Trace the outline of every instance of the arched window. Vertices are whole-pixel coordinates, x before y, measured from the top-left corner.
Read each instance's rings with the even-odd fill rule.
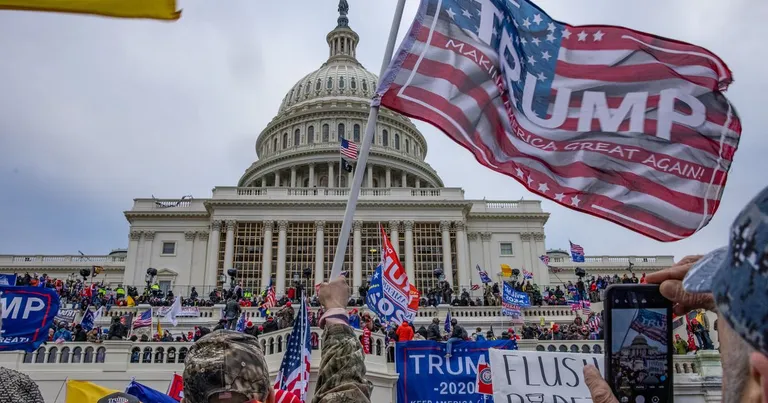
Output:
[[[183,347],[179,349],[178,360],[177,362],[179,363],[183,363],[185,360],[186,356],[188,352],[188,348],[184,347]]]
[[[310,95],[311,87],[311,82],[309,81],[306,82],[305,91],[305,96],[309,96]]]
[[[97,349],[96,356],[96,363],[103,363],[105,362],[106,352],[106,348],[104,347],[100,347]]]
[[[295,147],[299,145],[300,143],[300,130],[298,129],[296,129],[294,133],[293,146]]]
[[[29,364],[33,362],[34,352],[25,352],[23,360],[23,363],[28,364]]]
[[[70,350],[68,347],[64,347],[62,350],[61,355],[59,361],[61,363],[69,363],[70,354]]]
[[[324,188],[328,187],[328,176],[322,176],[320,179],[320,187]]]
[[[82,351],[81,347],[75,347],[73,350],[72,359],[72,363],[80,363],[81,361]]]
[[[48,352],[47,363],[52,364],[52,363],[56,363],[56,361],[58,350],[56,347],[52,347]]]
[[[405,149],[406,153],[410,153],[410,140],[407,138],[405,138]]]
[[[309,126],[307,130],[307,143],[309,144],[313,144],[314,142],[314,128],[313,126]]]
[[[328,124],[324,124],[322,127],[322,141],[327,143],[328,141],[329,143],[329,126]]]
[[[278,336],[277,339],[277,351],[278,353],[282,352],[283,348],[283,340],[282,336]]]
[[[394,146],[396,150],[400,150],[400,137],[398,133],[395,133],[394,138]]]
[[[326,88],[329,90],[333,88],[333,79],[332,77],[328,77],[327,84]]]
[[[360,141],[360,125],[356,124],[353,127],[353,141],[357,143],[361,142]]]
[[[285,149],[288,147],[288,134],[287,132],[283,134],[282,144],[282,148]]]
[[[339,123],[338,126],[338,139],[340,140],[344,138],[345,138],[345,126],[343,123]]]
[[[44,363],[45,361],[46,355],[46,351],[45,347],[42,347],[38,348],[37,353],[35,359],[35,363]]]
[[[356,90],[357,88],[356,80],[353,76],[351,79],[350,85],[352,90]]]
[[[388,147],[389,145],[389,139],[388,132],[387,130],[383,130],[382,135],[382,144],[384,147]]]
[[[274,139],[273,137],[273,145],[272,150],[273,152],[277,151],[278,147],[278,140],[276,136]]]
[[[93,363],[94,353],[94,349],[91,347],[87,347],[85,350],[83,363]]]
[[[315,89],[316,91],[320,91],[322,87],[322,83],[320,79],[318,79],[316,83]]]
[[[365,93],[366,92],[368,91],[368,87],[367,82],[364,78],[362,81],[362,89]]]
[[[175,363],[176,357],[176,349],[173,347],[171,347],[168,349],[166,362],[170,364]]]
[[[142,362],[143,363],[151,363],[152,359],[152,354],[153,352],[151,347],[145,347],[143,351]]]
[[[155,352],[154,363],[157,364],[162,364],[164,361],[164,350],[162,347],[158,347]]]
[[[339,77],[339,87],[340,89],[344,89],[345,87],[345,81],[343,76],[341,77]]]

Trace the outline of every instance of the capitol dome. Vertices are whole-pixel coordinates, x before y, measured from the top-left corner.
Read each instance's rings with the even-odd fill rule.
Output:
[[[257,161],[248,168],[237,185],[241,187],[337,188],[349,188],[353,173],[343,170],[340,154],[340,137],[360,145],[365,130],[371,99],[374,95],[378,78],[364,67],[356,58],[359,36],[349,25],[345,9],[340,8],[337,26],[325,37],[329,48],[329,58],[316,70],[303,77],[286,93],[276,115],[258,137],[256,144]],[[409,119],[383,107],[380,113],[362,188],[386,188],[397,187],[420,188],[443,188],[442,178],[425,162],[427,150],[426,140]]]

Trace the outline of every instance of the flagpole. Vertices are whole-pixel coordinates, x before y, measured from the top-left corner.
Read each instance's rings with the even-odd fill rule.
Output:
[[[341,273],[353,220],[361,188],[363,177],[374,135],[380,107],[372,101],[369,115],[357,165],[364,168],[355,170],[353,182],[350,186],[350,193],[346,208],[329,281],[338,277]],[[391,61],[405,5],[405,0],[398,0],[391,27],[388,42],[386,46],[379,77],[379,81],[381,81]]]

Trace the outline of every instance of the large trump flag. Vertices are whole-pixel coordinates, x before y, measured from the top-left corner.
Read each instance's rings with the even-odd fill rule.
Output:
[[[0,9],[58,12],[82,14],[90,14],[123,18],[140,18],[166,20],[177,20],[182,12],[177,11],[176,0],[0,0]]]
[[[435,125],[455,141],[469,150],[482,165],[517,179],[528,190],[572,209],[595,215],[661,241],[674,241],[686,238],[706,225],[718,208],[734,154],[739,143],[741,128],[739,117],[722,93],[732,81],[731,73],[721,58],[701,47],[624,28],[612,26],[574,26],[554,20],[528,0],[422,0],[415,21],[381,81],[375,103]]]

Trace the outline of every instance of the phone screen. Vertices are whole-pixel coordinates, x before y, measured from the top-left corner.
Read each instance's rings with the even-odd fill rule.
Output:
[[[608,366],[610,370],[609,382],[620,403],[664,403],[671,402],[672,383],[670,374],[671,358],[671,338],[670,327],[671,303],[658,293],[658,286],[619,286],[607,293],[610,298],[608,313],[610,317],[607,321],[610,328],[607,342],[611,343]]]

